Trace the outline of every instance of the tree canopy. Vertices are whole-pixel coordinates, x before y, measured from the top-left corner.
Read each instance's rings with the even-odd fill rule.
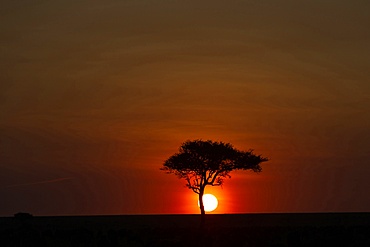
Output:
[[[269,159],[253,154],[253,150],[245,151],[240,151],[235,148],[229,143],[198,140],[193,141],[187,141],[182,144],[178,152],[167,159],[161,169],[169,173],[173,173],[179,177],[185,179],[187,183],[187,187],[191,189],[196,193],[199,194],[202,186],[210,185],[213,186],[218,186],[223,184],[225,178],[229,178],[231,177],[229,173],[234,170],[252,170],[259,173],[262,169],[260,163],[268,160]]]

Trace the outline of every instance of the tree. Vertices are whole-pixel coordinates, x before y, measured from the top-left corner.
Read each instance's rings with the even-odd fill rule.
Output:
[[[204,224],[205,214],[203,199],[204,190],[207,185],[214,186],[219,186],[223,184],[225,178],[230,178],[230,172],[234,170],[251,170],[255,172],[261,172],[262,169],[260,165],[263,162],[267,161],[269,159],[253,154],[253,150],[245,151],[238,150],[229,143],[198,140],[186,141],[180,147],[179,152],[171,156],[165,161],[161,170],[162,170],[170,174],[172,173],[176,175],[181,179],[186,179],[186,186],[194,192],[199,195],[199,204],[201,215],[202,226]]]

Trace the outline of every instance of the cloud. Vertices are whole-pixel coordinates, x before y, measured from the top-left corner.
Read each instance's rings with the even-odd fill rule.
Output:
[[[63,178],[60,178],[49,180],[40,181],[28,183],[17,184],[5,186],[5,188],[10,188],[15,187],[26,186],[42,184],[46,184],[60,182],[73,179],[72,177],[67,177]]]

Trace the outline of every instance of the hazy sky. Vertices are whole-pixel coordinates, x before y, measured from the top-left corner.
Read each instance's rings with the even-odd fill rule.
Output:
[[[120,0],[22,0],[16,1],[0,0],[0,215],[11,215],[20,211],[44,215],[132,214],[198,213],[196,195],[186,188],[184,182],[159,170],[164,160],[177,151],[181,143],[189,139],[208,139],[229,142],[239,149],[254,149],[256,153],[269,157],[271,161],[264,163],[262,173],[235,172],[224,186],[210,189],[221,201],[216,213],[366,211],[370,210],[370,46],[370,2],[366,0],[241,1]]]

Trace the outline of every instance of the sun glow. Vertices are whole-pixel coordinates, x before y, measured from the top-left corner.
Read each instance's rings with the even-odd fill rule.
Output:
[[[218,204],[218,200],[217,199],[214,195],[210,194],[204,194],[203,197],[204,210],[207,212],[209,212],[213,211],[217,208]],[[199,200],[198,202],[198,207],[199,205]]]

